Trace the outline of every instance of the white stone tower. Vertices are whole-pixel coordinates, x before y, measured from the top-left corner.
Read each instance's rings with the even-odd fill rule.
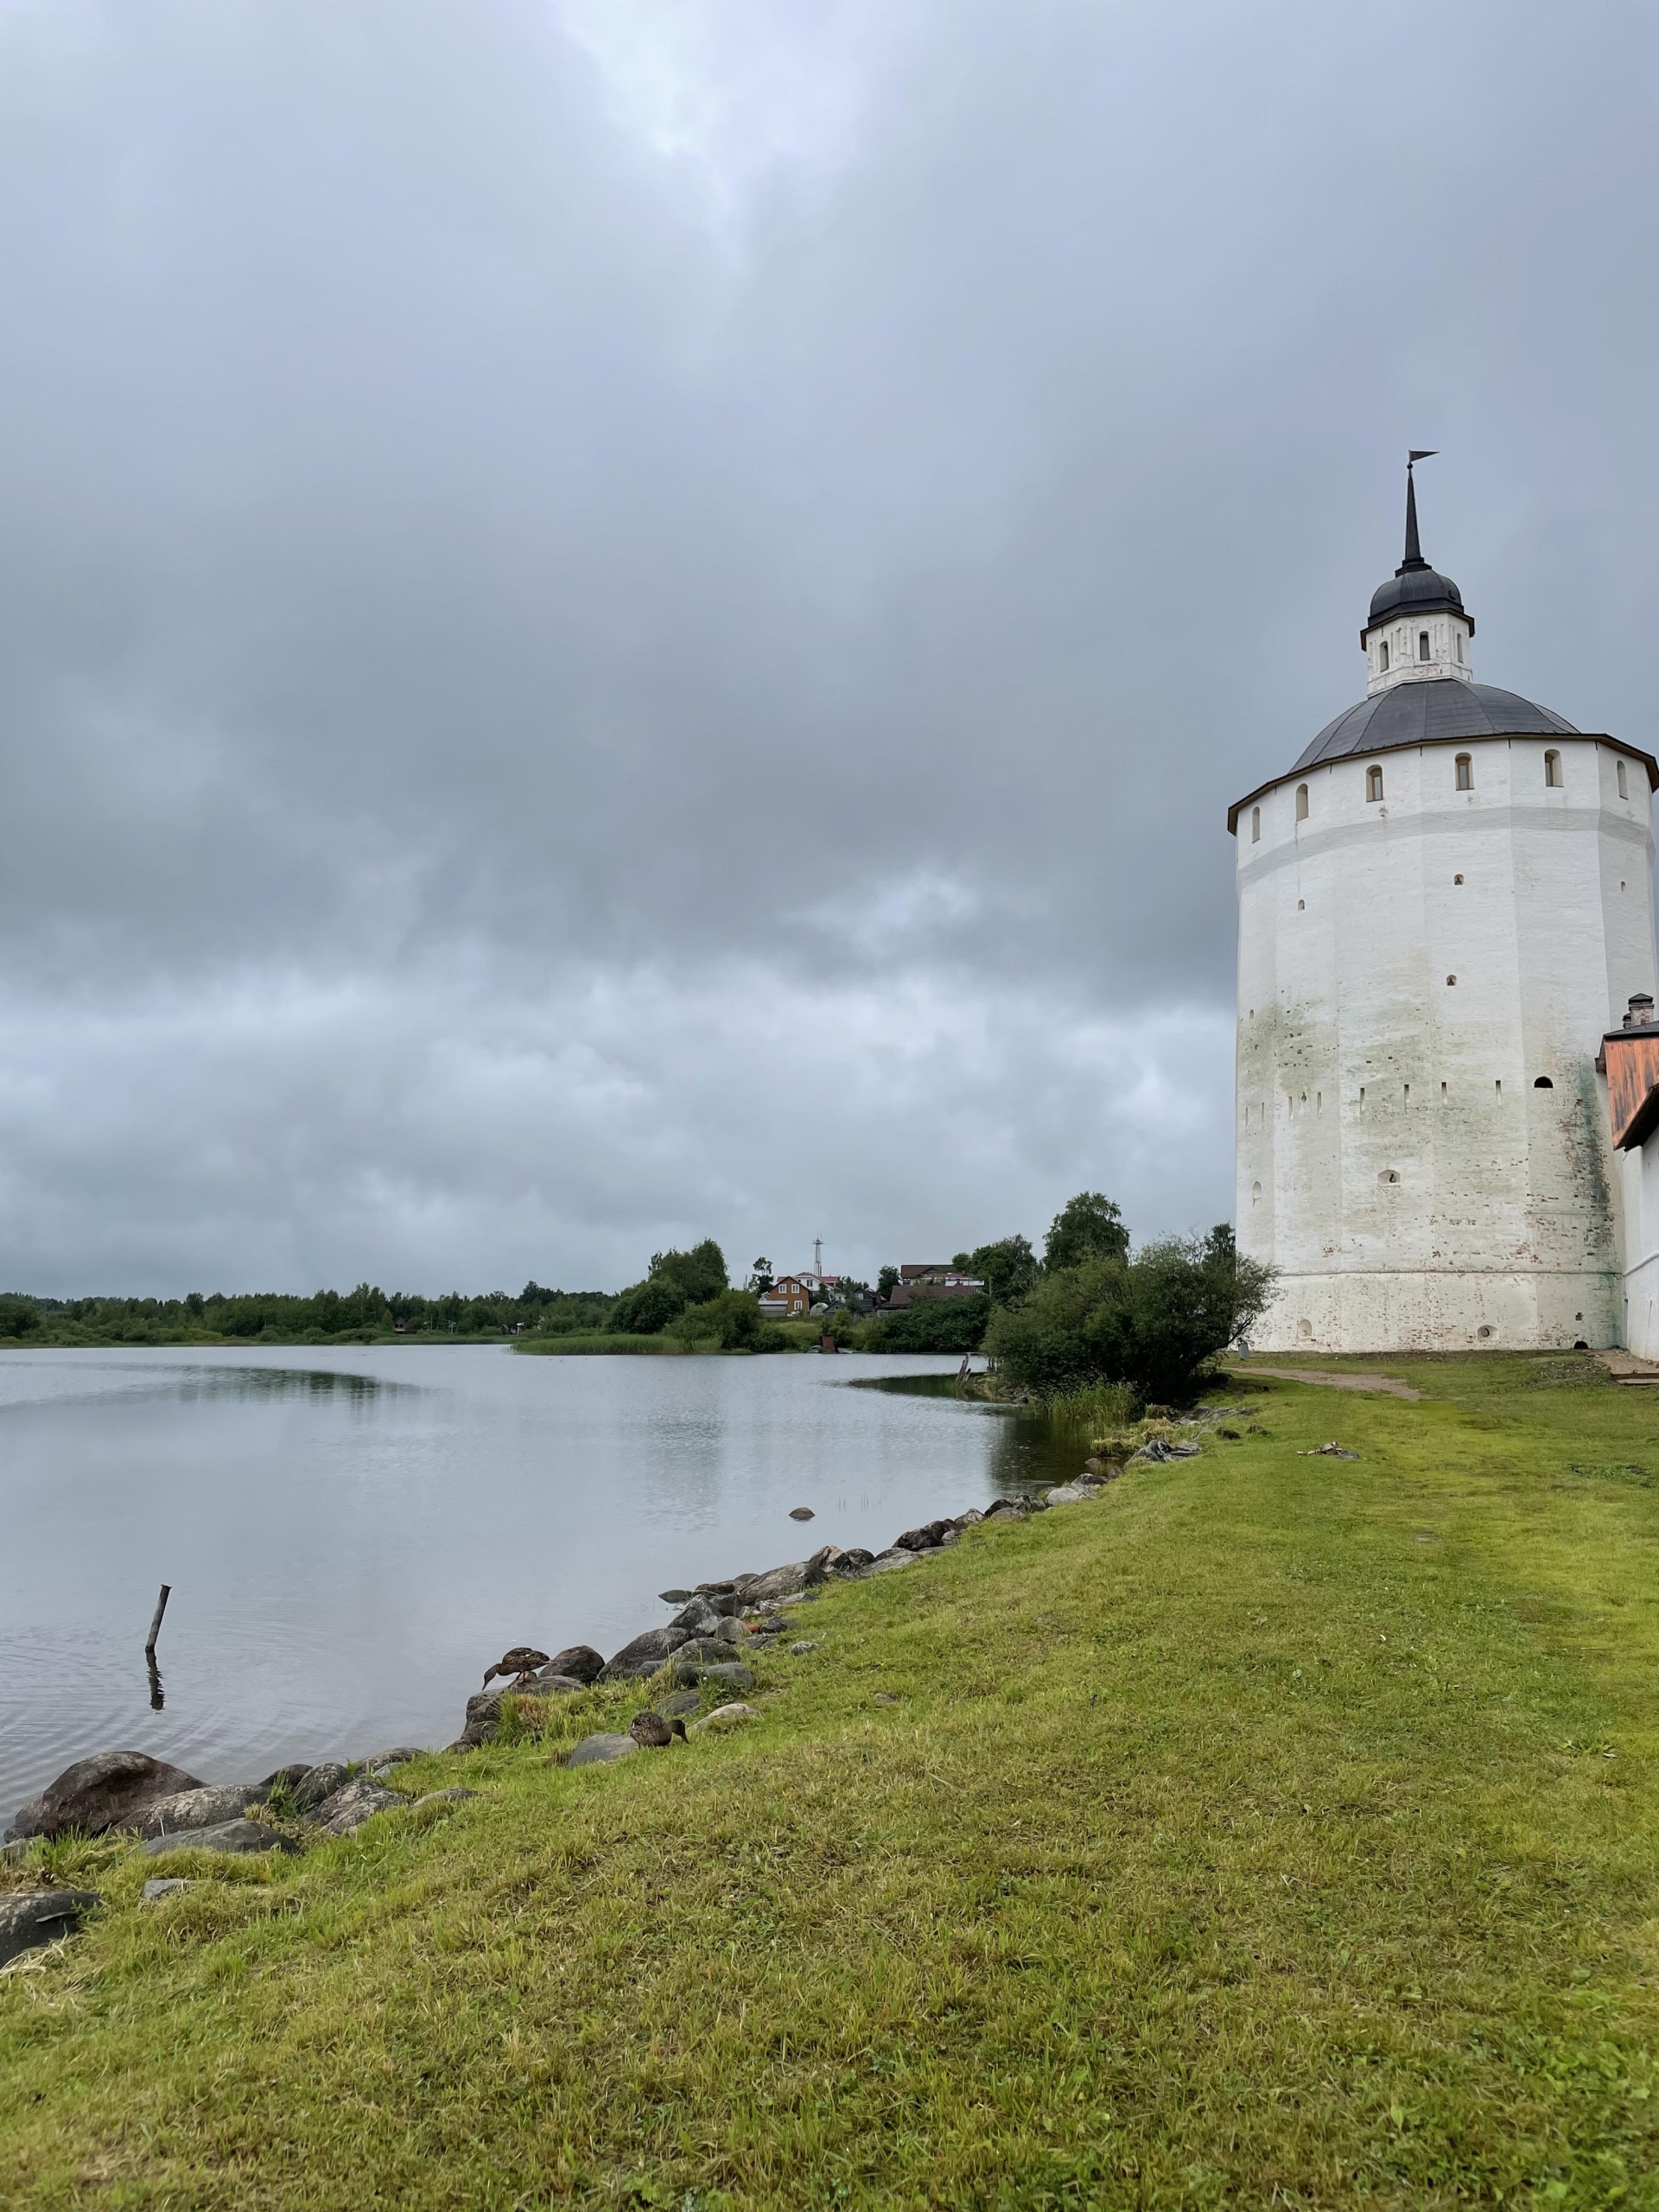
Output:
[[[1290,770],[1233,806],[1239,903],[1236,1216],[1240,1249],[1280,1269],[1278,1294],[1251,1341],[1257,1349],[1352,1351],[1616,1344],[1622,1327],[1619,1192],[1594,1065],[1601,1038],[1636,991],[1655,991],[1650,807],[1659,766],[1649,754],[1605,734],[1584,734],[1553,712],[1472,679],[1471,620],[1456,585],[1422,559],[1408,462],[1405,561],[1374,595],[1359,640],[1368,663],[1367,696],[1324,728]]]

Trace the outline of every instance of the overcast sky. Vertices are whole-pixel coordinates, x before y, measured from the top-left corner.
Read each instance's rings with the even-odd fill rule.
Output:
[[[1403,12],[1203,0],[0,0],[0,1283],[42,1291],[620,1285],[659,1247],[714,1233],[732,1259],[874,1269],[1045,1224],[1079,1186],[1116,1195],[1138,1236],[1206,1225],[1230,1211],[1233,855],[1224,813],[1363,690],[1357,623],[1399,554],[1403,449],[1439,447],[1421,480],[1424,543],[1477,615],[1476,673],[1649,748],[1659,483],[1654,380],[1659,19],[1650,6],[1488,0]]]

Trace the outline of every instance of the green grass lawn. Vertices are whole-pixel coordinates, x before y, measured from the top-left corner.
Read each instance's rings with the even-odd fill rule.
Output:
[[[142,1865],[106,1847],[58,1853],[64,1872],[94,1860],[108,1905],[74,1944],[0,1980],[0,2201],[8,2206],[721,2208],[1659,2204],[1659,1395],[1614,1389],[1587,1360],[1492,1357],[1379,1363],[1427,1393],[1420,1404],[1272,1382],[1254,1399],[1263,1431],[1122,1480],[1101,1501],[970,1533],[949,1556],[798,1608],[813,1655],[772,1662],[762,1721],[743,1734],[570,1774],[534,1738],[410,1772],[484,1792],[447,1818],[399,1814],[260,1879],[245,1870],[156,1908],[134,1905]],[[1331,1437],[1359,1452],[1357,1462],[1297,1456]]]

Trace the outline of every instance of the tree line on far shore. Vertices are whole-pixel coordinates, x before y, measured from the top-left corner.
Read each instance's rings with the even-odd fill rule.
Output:
[[[1231,1227],[1222,1224],[1204,1236],[1158,1240],[1135,1251],[1117,1205],[1099,1192],[1079,1192],[1052,1221],[1040,1256],[1021,1234],[953,1255],[952,1268],[986,1285],[973,1295],[917,1295],[907,1307],[886,1311],[881,1303],[899,1281],[897,1267],[882,1268],[874,1299],[868,1286],[846,1281],[810,1321],[779,1324],[761,1314],[759,1295],[772,1281],[766,1262],[757,1262],[745,1287],[734,1287],[721,1248],[710,1237],[688,1250],[656,1253],[642,1279],[619,1293],[552,1291],[531,1281],[520,1293],[428,1297],[361,1284],[350,1293],[194,1294],[177,1300],[95,1298],[66,1300],[0,1295],[0,1338],[60,1344],[366,1342],[399,1338],[558,1339],[600,1350],[605,1339],[660,1338],[665,1348],[763,1353],[806,1349],[825,1333],[847,1347],[880,1352],[988,1353],[1013,1387],[1044,1399],[1122,1382],[1147,1400],[1168,1402],[1188,1395],[1205,1365],[1255,1321],[1271,1294],[1272,1271],[1236,1254]]]
[[[13,1294],[0,1295],[0,1338],[60,1344],[371,1341],[397,1335],[453,1338],[503,1338],[543,1325],[553,1313],[575,1328],[604,1328],[617,1301],[613,1294],[550,1291],[531,1281],[516,1295],[503,1290],[469,1297],[458,1292],[431,1297],[361,1284],[348,1294],[327,1289],[308,1296],[275,1293],[191,1294],[174,1299],[98,1296],[64,1300]]]

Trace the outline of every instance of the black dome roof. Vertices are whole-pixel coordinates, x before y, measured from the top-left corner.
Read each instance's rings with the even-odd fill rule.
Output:
[[[1404,680],[1355,704],[1325,725],[1296,761],[1291,773],[1344,757],[1422,742],[1440,742],[1503,735],[1577,735],[1576,727],[1548,709],[1498,687],[1448,677]]]
[[[1471,636],[1474,631],[1473,619],[1468,618],[1457,584],[1431,567],[1421,555],[1412,467],[1408,462],[1404,558],[1392,577],[1378,587],[1371,599],[1368,620],[1361,633],[1362,648],[1371,628],[1400,614],[1452,611],[1468,620]],[[1414,452],[1411,460],[1433,456]]]
[[[1458,584],[1423,563],[1414,568],[1408,563],[1377,588],[1371,599],[1367,629],[1398,613],[1450,610],[1462,614],[1465,611]]]

